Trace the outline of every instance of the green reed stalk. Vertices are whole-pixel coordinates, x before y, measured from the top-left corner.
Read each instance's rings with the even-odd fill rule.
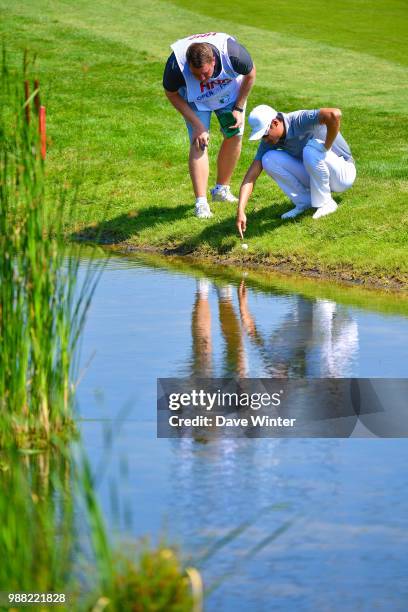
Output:
[[[24,81],[28,79],[27,68],[19,73],[10,73],[3,50],[0,102],[0,448],[12,444],[24,445],[48,443],[54,434],[65,434],[72,427],[73,369],[75,349],[98,277],[98,270],[90,263],[82,281],[78,282],[79,256],[78,247],[64,245],[64,220],[73,216],[78,185],[60,189],[59,193],[54,195],[52,207],[46,205],[45,163],[41,157],[37,114],[33,103],[34,91],[28,101],[24,98]],[[31,121],[27,121],[27,106],[30,110]]]

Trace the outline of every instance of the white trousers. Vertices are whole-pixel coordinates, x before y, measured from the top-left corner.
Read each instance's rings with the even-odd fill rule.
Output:
[[[283,191],[291,200],[297,208],[307,208],[311,206],[318,208],[332,201],[331,192],[342,192],[348,189],[353,185],[356,175],[356,169],[354,163],[336,155],[331,151],[322,152],[313,146],[322,141],[309,142],[303,149],[303,161],[299,160],[282,150],[273,150],[266,152],[262,159],[263,168],[276,182]]]

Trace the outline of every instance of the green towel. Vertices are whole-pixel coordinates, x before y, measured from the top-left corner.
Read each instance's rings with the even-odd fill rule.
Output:
[[[226,111],[218,114],[218,119],[221,126],[226,137],[226,138],[230,138],[238,134],[241,128],[235,128],[231,129],[230,127],[236,123],[236,119],[231,111]]]

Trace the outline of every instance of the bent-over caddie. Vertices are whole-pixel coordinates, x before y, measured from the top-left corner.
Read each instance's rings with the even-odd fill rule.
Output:
[[[197,34],[177,41],[171,45],[172,53],[167,61],[163,77],[163,85],[167,97],[171,103],[184,118],[188,129],[190,140],[189,169],[196,200],[196,217],[207,218],[212,215],[207,199],[209,168],[207,149],[209,142],[209,129],[212,110],[221,123],[226,111],[232,112],[230,129],[235,128],[238,133],[231,136],[225,126],[221,128],[224,138],[218,155],[217,166],[217,183],[211,191],[213,201],[237,202],[230,190],[230,181],[241,151],[241,145],[244,126],[246,101],[255,80],[255,68],[248,51],[232,37],[225,33],[210,32],[203,34]]]

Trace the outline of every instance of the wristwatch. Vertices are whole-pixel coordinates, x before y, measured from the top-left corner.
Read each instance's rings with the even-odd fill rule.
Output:
[[[233,108],[233,110],[237,110],[239,112],[243,113],[244,111],[244,109],[240,107],[235,105]]]

